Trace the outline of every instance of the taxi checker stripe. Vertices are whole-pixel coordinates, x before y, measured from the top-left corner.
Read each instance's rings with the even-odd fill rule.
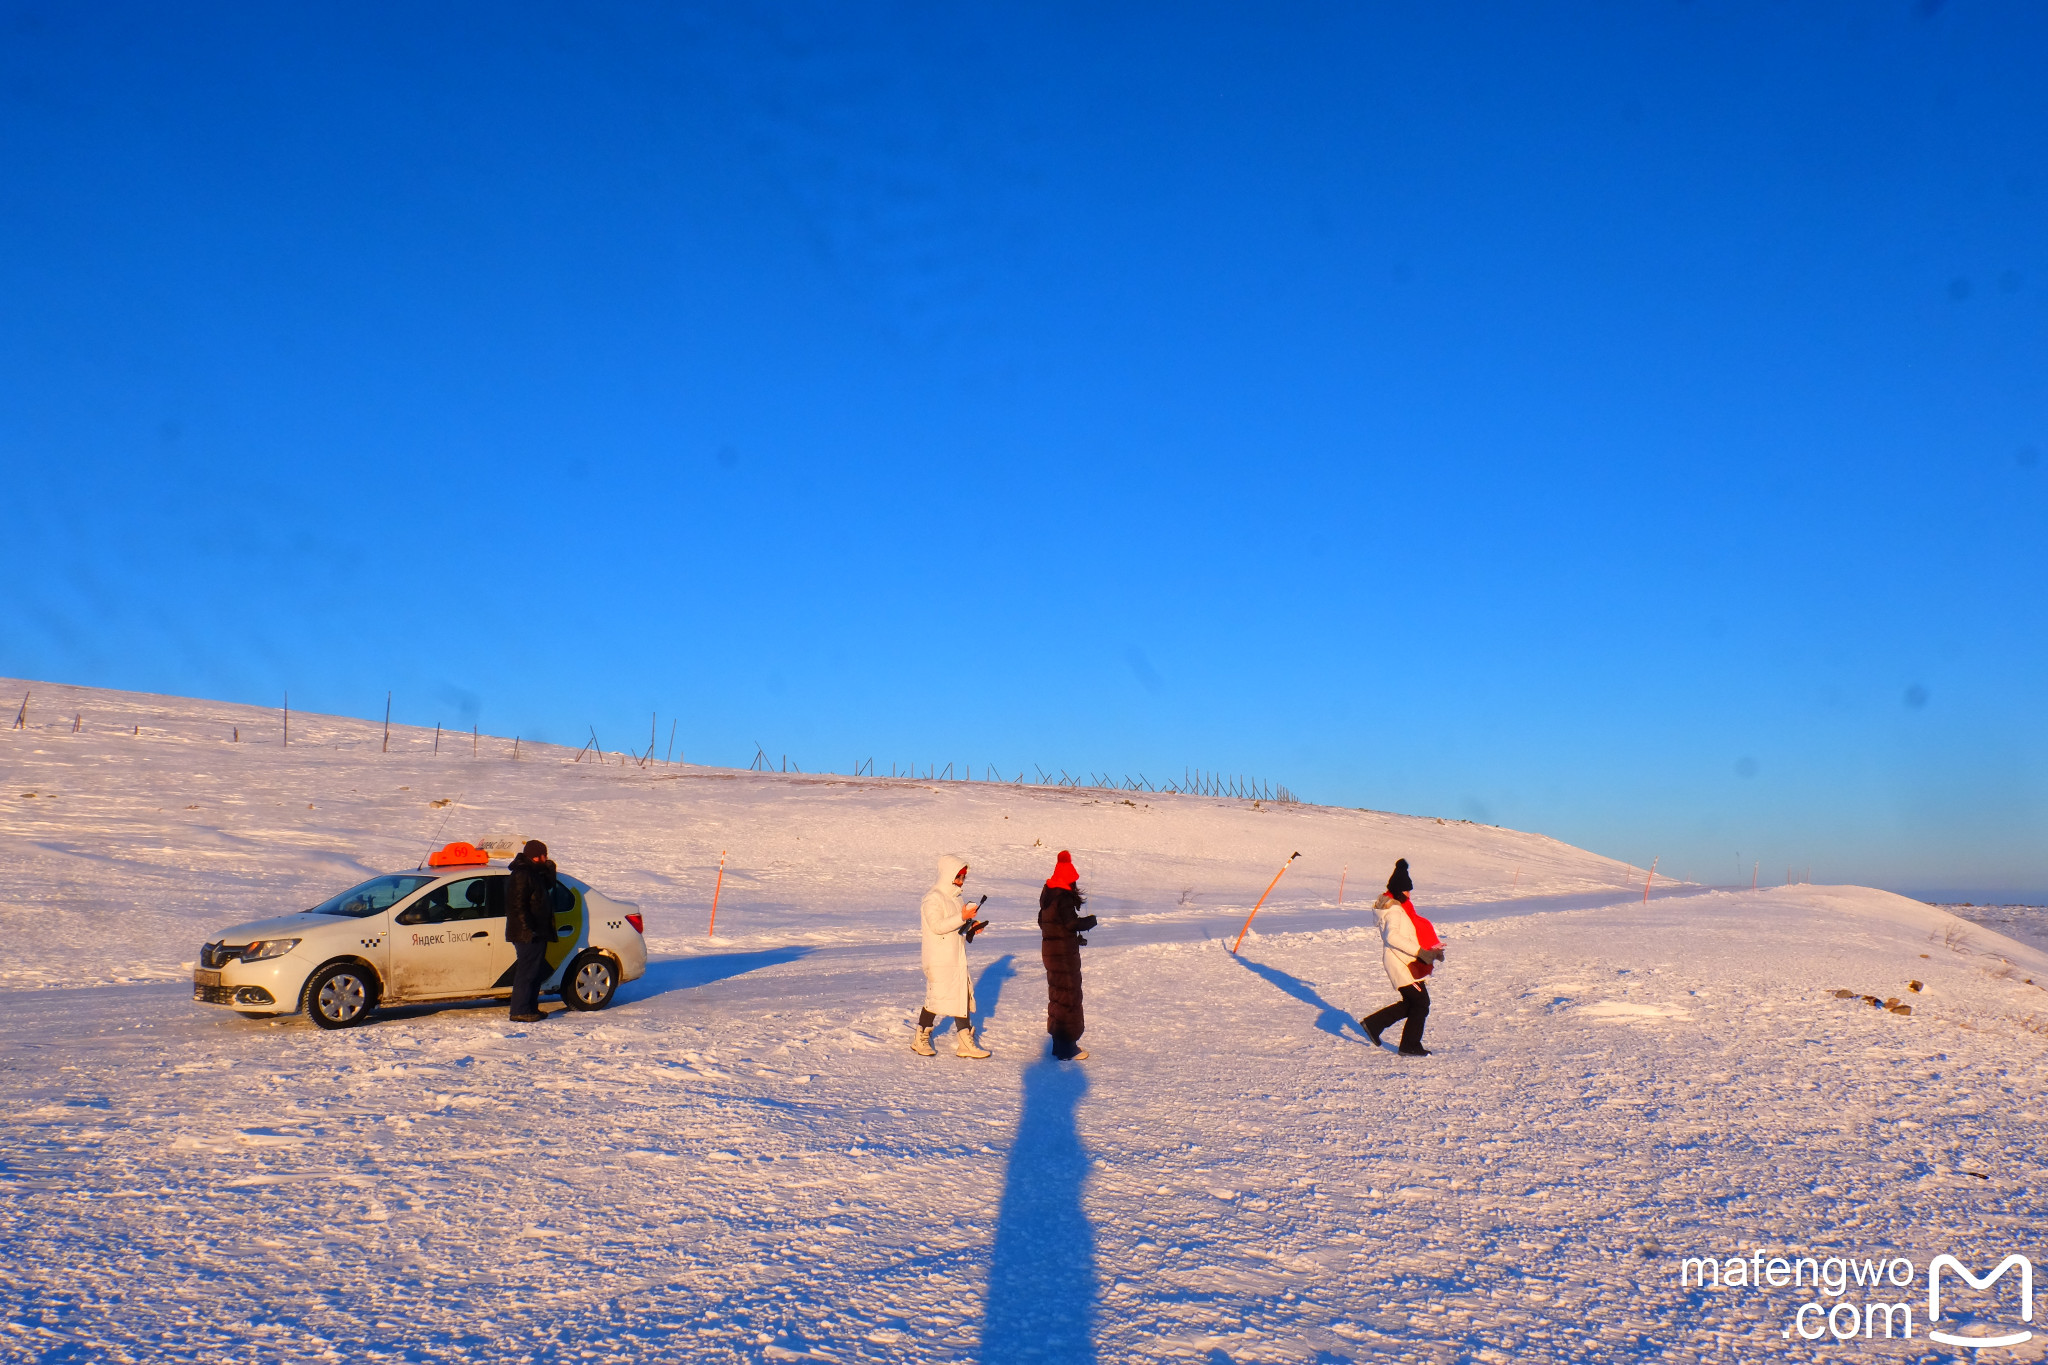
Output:
[[[1929,1264],[1928,1320],[1930,1325],[1941,1316],[1940,1297],[1940,1271],[1946,1266],[1962,1277],[1973,1289],[1986,1290],[2008,1270],[2018,1267],[2021,1290],[2021,1321],[2031,1322],[2033,1303],[2031,1260],[2015,1252],[2002,1260],[1986,1275],[1980,1278],[1954,1256],[1947,1254],[1938,1255]],[[2032,1339],[2032,1332],[2024,1331],[1997,1337],[1979,1337],[1961,1336],[1930,1330],[1929,1338],[1943,1343],[1980,1349],[2018,1345]]]

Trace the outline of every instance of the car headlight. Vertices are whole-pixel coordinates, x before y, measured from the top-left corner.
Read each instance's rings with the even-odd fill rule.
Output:
[[[260,940],[251,943],[241,950],[242,961],[251,962],[282,956],[290,952],[301,942],[300,938],[284,939]]]

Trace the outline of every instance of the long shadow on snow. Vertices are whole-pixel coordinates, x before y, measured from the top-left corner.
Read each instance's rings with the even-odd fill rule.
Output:
[[[621,984],[618,993],[620,999],[640,1000],[674,991],[699,987],[765,968],[799,960],[815,951],[808,946],[792,945],[778,948],[745,952],[697,955],[649,962],[643,976],[636,981]]]
[[[1080,1066],[1055,1060],[1048,1054],[1025,1071],[1022,1113],[1006,1173],[992,1251],[980,1355],[982,1365],[1005,1365],[1009,1362],[1093,1362],[1097,1290],[1092,1228],[1081,1205],[1090,1162],[1078,1136],[1076,1112],[1089,1084]]]
[[[977,1027],[982,1027],[995,1016],[1003,986],[1016,976],[1015,954],[1005,954],[987,964],[976,981],[973,990],[975,1010],[972,1016]]]
[[[1316,1028],[1341,1039],[1347,1038],[1347,1031],[1363,1036],[1354,1018],[1324,999],[1309,983],[1271,966],[1251,961],[1240,955],[1235,960],[1242,966],[1294,998],[1317,1009]]]

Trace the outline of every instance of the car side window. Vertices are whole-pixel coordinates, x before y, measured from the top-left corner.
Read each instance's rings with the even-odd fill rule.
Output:
[[[434,888],[400,911],[396,921],[402,925],[443,925],[457,919],[505,919],[504,878],[500,876],[474,876]]]
[[[558,880],[550,888],[550,910],[556,914],[572,914],[575,910],[575,898],[573,890]]]
[[[500,917],[504,916],[502,878],[480,877],[461,880],[435,887],[397,917],[397,922],[404,924],[430,924]]]
[[[449,885],[444,884],[433,888],[395,917],[397,923],[406,925],[435,924],[446,922],[452,917],[449,905]]]
[[[473,920],[505,917],[503,898],[504,877],[479,877],[451,884],[448,888],[452,917],[463,920]]]

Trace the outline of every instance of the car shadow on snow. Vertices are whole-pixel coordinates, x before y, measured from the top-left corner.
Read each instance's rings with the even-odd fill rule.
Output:
[[[619,985],[610,1007],[640,1001],[672,991],[698,987],[806,957],[815,950],[802,946],[790,946],[759,951],[702,955],[649,962],[641,979]],[[481,998],[396,1004],[379,1007],[376,1018],[386,1020],[412,1019],[447,1013],[506,1011],[506,998]],[[559,1000],[558,993],[550,992],[540,998],[544,1013],[557,1012],[549,1008]]]
[[[800,960],[815,951],[807,946],[790,945],[771,949],[742,952],[706,954],[650,961],[640,979],[620,985],[615,1003],[643,1000],[674,991],[696,988],[765,968]]]
[[[1082,1065],[1054,1060],[1049,1052],[1024,1072],[1022,1113],[1010,1154],[993,1242],[979,1358],[983,1365],[1028,1361],[1093,1362],[1097,1291],[1093,1230],[1082,1207],[1082,1195],[1091,1162],[1078,1135],[1077,1109],[1089,1086]]]
[[[1352,1040],[1352,1035],[1363,1036],[1354,1018],[1322,997],[1311,984],[1274,967],[1252,961],[1240,955],[1236,959],[1241,966],[1275,986],[1290,996],[1317,1009],[1316,1028],[1341,1039]]]

